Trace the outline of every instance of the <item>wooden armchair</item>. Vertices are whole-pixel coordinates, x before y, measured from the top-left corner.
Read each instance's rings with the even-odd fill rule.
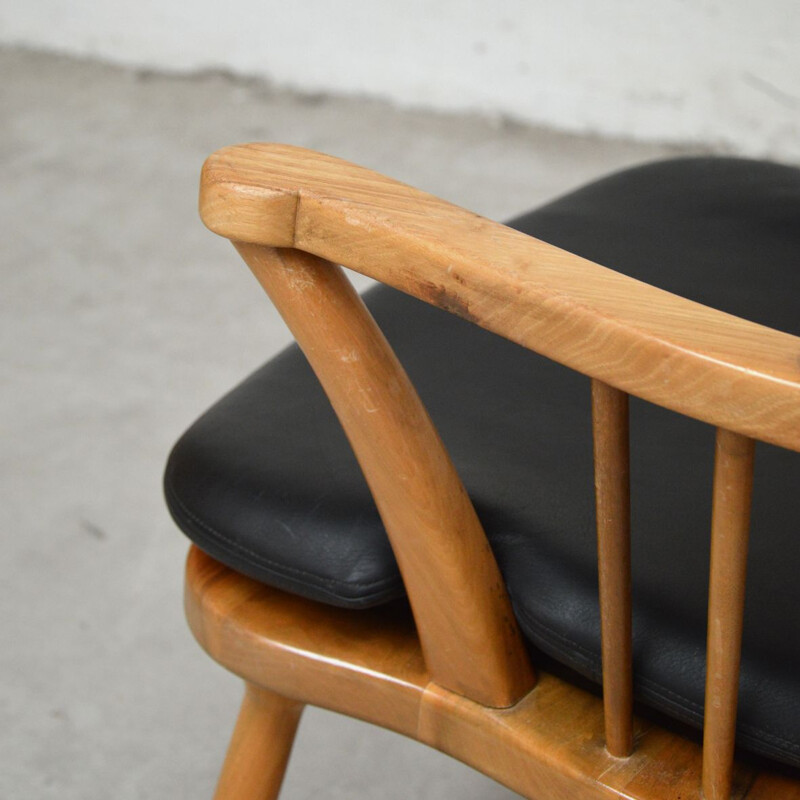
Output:
[[[231,240],[287,322],[337,414],[380,516],[374,515],[349,450],[295,351],[284,354],[236,389],[196,424],[177,445],[166,472],[166,498],[179,525],[194,539],[187,566],[186,611],[194,635],[212,657],[246,681],[246,695],[218,787],[217,799],[260,800],[277,796],[302,707],[312,703],[382,725],[449,753],[530,798],[799,798],[800,595],[792,575],[800,566],[800,485],[800,171],[756,162],[704,159],[651,165],[596,184],[505,227],[338,159],[281,145],[245,145],[220,150],[203,167],[200,208],[206,226]],[[755,440],[761,441],[756,478],[752,570],[761,599],[743,616]],[[466,323],[384,287],[362,302],[337,264],[342,264],[467,321]],[[707,654],[702,645],[705,588],[708,542],[697,528],[712,513]],[[673,293],[670,264],[711,308]],[[742,714],[734,763],[743,617],[746,624]],[[373,315],[395,345],[431,410],[436,427]],[[693,697],[707,656],[704,715]],[[596,517],[599,602],[591,598],[597,573],[590,566]],[[614,271],[567,251],[601,255]],[[602,677],[602,700],[584,682]],[[682,726],[701,723],[703,744]],[[751,287],[778,282],[759,299]],[[629,459],[629,394],[633,432]],[[531,231],[567,249],[532,238]]]

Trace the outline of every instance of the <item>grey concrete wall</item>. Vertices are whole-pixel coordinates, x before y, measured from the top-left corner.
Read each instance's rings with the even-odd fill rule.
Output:
[[[26,2],[0,3],[0,40],[157,69],[185,71],[219,69],[266,78],[282,86],[313,93],[328,92],[384,98],[405,106],[489,114],[564,130],[653,141],[701,143],[741,153],[800,161],[800,7],[795,0],[615,0],[606,3],[593,0],[416,0],[278,1],[274,0],[138,0],[41,0]]]

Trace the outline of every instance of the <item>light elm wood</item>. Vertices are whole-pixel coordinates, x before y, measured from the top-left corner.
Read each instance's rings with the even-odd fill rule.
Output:
[[[362,611],[333,608],[278,591],[230,570],[192,546],[187,563],[186,606],[191,629],[201,645],[218,663],[246,680],[301,702],[322,706],[397,731],[450,754],[532,800],[605,800],[618,797],[633,800],[700,800],[702,757],[700,744],[634,717],[635,750],[629,758],[613,758],[604,745],[603,703],[599,698],[547,673],[541,673],[536,686],[509,710],[484,707],[429,680],[409,609],[401,603]],[[731,796],[735,800],[800,800],[800,782],[771,772],[737,766]]]
[[[302,704],[282,697],[269,690],[247,683],[242,705],[213,800],[274,800],[278,797],[297,728],[303,708]]]
[[[729,797],[734,757],[735,730],[738,698],[739,674],[754,459],[754,441],[721,428],[717,430],[713,495],[708,618],[706,691],[705,698],[703,790],[707,800],[725,800]]]
[[[365,474],[398,558],[414,615],[404,602],[360,612],[331,608],[266,587],[235,573],[192,548],[187,567],[186,611],[194,635],[210,655],[254,687],[266,689],[280,716],[293,702],[319,705],[388,727],[452,754],[528,797],[546,800],[624,797],[639,800],[747,798],[751,800],[800,800],[800,781],[733,764],[733,753],[754,437],[800,451],[800,338],[768,329],[656,289],[364,169],[310,151],[278,145],[244,145],[215,152],[204,165],[200,202],[202,218],[211,229],[231,239],[286,320],[331,399]],[[440,440],[405,373],[343,273],[331,261],[359,270],[592,377],[604,676],[604,702],[545,673],[536,687],[500,576],[476,515]],[[630,528],[627,394],[635,395],[718,426],[713,515],[704,747],[631,716]],[[247,733],[260,706],[246,699],[240,726]]]
[[[287,698],[350,715],[382,726],[411,737],[415,737],[422,693],[430,680],[409,606],[401,600],[375,609],[343,610],[280,591],[241,576],[192,546],[187,559],[184,601],[187,620],[196,639],[211,657],[250,684],[263,686]]]
[[[428,667],[434,680],[487,706],[509,706],[533,686],[533,674],[500,572],[471,502],[424,407],[394,353],[340,267],[300,251],[237,243],[236,247],[282,315],[311,364],[343,426],[371,490],[396,555],[414,613]]]
[[[437,305],[585,374],[660,405],[745,435],[800,451],[800,338],[748,322],[645,284],[347,162],[299,148],[254,143],[222,149],[209,158],[203,170],[200,205],[202,219],[210,229],[233,240],[302,249],[354,269]]]
[[[612,755],[622,757],[630,754],[633,744],[632,716],[633,712],[631,574],[629,434],[628,395],[597,380],[592,380],[592,404],[598,550],[598,560],[606,746]]]

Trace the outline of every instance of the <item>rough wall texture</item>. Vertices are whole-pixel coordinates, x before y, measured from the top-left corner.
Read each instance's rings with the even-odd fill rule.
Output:
[[[183,71],[217,69],[258,76],[310,93],[368,94],[408,105],[447,110],[478,111],[572,131],[664,141],[704,143],[742,153],[800,160],[800,7],[795,0],[669,0],[597,2],[593,0],[497,0],[493,4],[476,0],[349,0],[345,3],[311,0],[278,3],[273,0],[196,0],[103,0],[40,0],[34,3],[5,3],[0,9],[0,41],[52,49],[156,69]]]

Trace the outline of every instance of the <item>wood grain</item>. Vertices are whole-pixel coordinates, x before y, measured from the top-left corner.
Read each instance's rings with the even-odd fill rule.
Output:
[[[408,377],[362,301],[338,266],[299,251],[238,243],[237,248],[283,316],[323,386],[356,454],[389,536],[410,599],[428,667],[434,679],[443,686],[490,706],[509,706],[533,686],[533,675],[502,577],[471,502],[430,419]]]
[[[414,738],[422,693],[430,681],[408,604],[397,602],[376,609],[346,610],[329,606],[274,589],[236,573],[192,546],[187,557],[184,602],[189,628],[203,648],[214,659],[247,682],[265,687],[285,697],[350,715]]]
[[[701,800],[702,755],[699,744],[634,717],[635,752],[627,759],[611,757],[604,745],[603,703],[599,698],[544,672],[533,690],[509,709],[490,709],[430,682],[408,608],[398,604],[359,612],[330,607],[272,589],[232,571],[192,547],[187,564],[186,606],[190,625],[200,644],[223,666],[251,682],[301,702],[322,706],[396,731],[440,749],[487,774],[531,800],[595,800],[615,798],[634,800]],[[800,780],[740,766],[735,769],[731,797],[735,800],[800,800]]]
[[[203,169],[200,206],[202,218],[209,229],[237,241],[298,248],[355,269],[474,322],[561,363],[629,393],[718,426],[800,451],[800,338],[731,316],[647,285],[365,169],[310,151],[283,145],[252,144],[225,148],[210,156]]]
[[[397,730],[460,758],[530,798],[692,798],[756,800],[800,798],[800,781],[734,766],[733,754],[754,438],[800,451],[800,338],[769,329],[664,292],[371,172],[313,152],[279,145],[243,145],[214,153],[203,169],[200,214],[211,229],[231,239],[287,321],[327,392],[353,447],[378,505],[409,592],[416,628],[401,603],[366,613],[332,609],[261,586],[192,551],[187,572],[186,610],[195,635],[212,656],[249,682],[293,701],[321,705]],[[475,513],[424,408],[382,335],[341,272],[330,261],[346,265],[504,336],[593,378],[593,395],[605,702],[545,675],[536,688],[502,581]],[[697,744],[631,717],[630,554],[627,424],[627,393],[718,426],[713,513],[704,756]],[[245,704],[233,752],[246,749],[257,710],[253,696]]]
[[[706,800],[725,800],[729,797],[734,756],[735,731],[738,699],[740,656],[746,581],[746,573],[754,460],[754,441],[720,428],[717,432],[713,494],[708,617],[706,687],[705,699],[703,788]]]
[[[628,395],[597,380],[592,380],[592,405],[598,546],[598,563],[601,622],[601,639],[606,745],[612,755],[620,757],[629,755],[633,746],[632,718],[633,710],[630,502],[629,434]]]

